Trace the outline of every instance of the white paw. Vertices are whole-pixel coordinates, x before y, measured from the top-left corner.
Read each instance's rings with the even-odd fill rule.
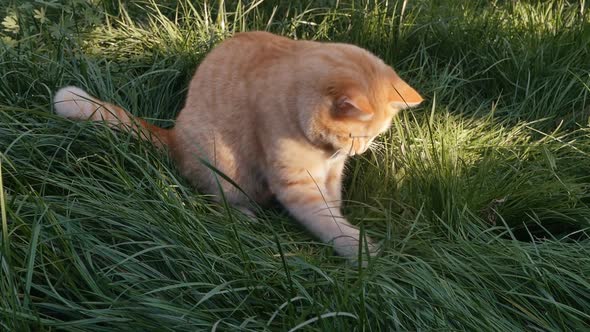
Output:
[[[377,255],[379,251],[379,246],[374,243],[374,241],[367,237],[364,238],[361,244],[357,236],[351,236],[343,235],[333,239],[333,245],[336,252],[340,255],[347,258],[352,261],[357,261],[359,257],[359,245],[362,245],[362,252],[361,256],[363,260],[367,260],[367,253],[371,256]]]

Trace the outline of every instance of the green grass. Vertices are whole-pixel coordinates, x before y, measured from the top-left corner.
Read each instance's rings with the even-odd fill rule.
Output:
[[[585,1],[327,1],[159,1],[73,0],[37,2],[11,1],[0,9],[0,198],[2,234],[0,245],[0,330],[22,331],[193,330],[381,330],[556,331],[589,329],[590,320],[590,7]],[[210,203],[206,196],[190,188],[166,156],[149,145],[98,124],[69,122],[52,114],[51,97],[58,87],[73,83],[158,124],[169,127],[182,104],[189,78],[201,59],[217,43],[237,31],[263,29],[292,37],[350,42],[368,48],[388,62],[427,98],[421,108],[401,114],[377,149],[350,162],[346,181],[346,214],[383,245],[384,251],[364,269],[351,266],[309,235],[280,209],[265,210],[256,223]]]

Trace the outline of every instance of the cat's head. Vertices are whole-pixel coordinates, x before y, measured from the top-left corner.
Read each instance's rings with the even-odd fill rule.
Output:
[[[423,101],[422,97],[396,74],[394,70],[369,52],[351,45],[337,45],[338,52],[333,52],[323,58],[326,70],[318,73],[317,80],[320,92],[320,103],[314,110],[307,136],[316,144],[325,147],[328,151],[351,155],[361,154],[366,151],[377,136],[387,131],[391,124],[392,118],[401,110],[417,106]]]

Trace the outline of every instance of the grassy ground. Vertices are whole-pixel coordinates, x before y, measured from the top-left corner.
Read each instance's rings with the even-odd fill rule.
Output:
[[[587,2],[547,1],[340,1],[335,9],[336,1],[160,1],[74,1],[14,2],[0,8],[0,198],[2,234],[0,248],[0,330],[65,330],[72,331],[143,330],[401,330],[544,331],[581,330],[590,326],[590,16]],[[167,157],[148,145],[99,125],[66,121],[52,114],[51,95],[60,87],[72,83],[162,125],[169,125],[181,106],[188,80],[201,59],[216,43],[236,31],[265,29],[292,37],[352,42],[370,49],[392,65],[428,99],[421,108],[404,113],[380,142],[380,149],[350,162],[346,183],[347,215],[385,246],[384,252],[364,269],[349,266],[326,246],[314,240],[279,209],[266,211],[256,223],[210,205],[207,198],[190,188]]]

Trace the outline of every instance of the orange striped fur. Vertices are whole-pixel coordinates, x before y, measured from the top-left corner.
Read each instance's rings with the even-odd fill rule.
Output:
[[[237,208],[247,212],[251,207],[250,199],[262,205],[274,196],[304,226],[324,242],[332,243],[338,254],[354,259],[358,254],[360,234],[340,213],[342,175],[346,158],[367,151],[375,137],[388,130],[393,116],[402,109],[418,105],[422,100],[421,96],[398,76],[393,69],[369,52],[353,45],[293,40],[264,32],[239,33],[215,47],[199,66],[190,84],[186,101],[172,129],[161,129],[131,115],[120,107],[98,100],[77,87],[62,88],[54,98],[56,112],[65,117],[78,120],[105,121],[114,128],[131,130],[139,136],[166,147],[182,172],[196,188],[220,196],[218,179],[225,198]],[[237,183],[241,190],[217,175],[207,163],[213,166]],[[368,246],[373,253],[377,247],[367,238]]]

